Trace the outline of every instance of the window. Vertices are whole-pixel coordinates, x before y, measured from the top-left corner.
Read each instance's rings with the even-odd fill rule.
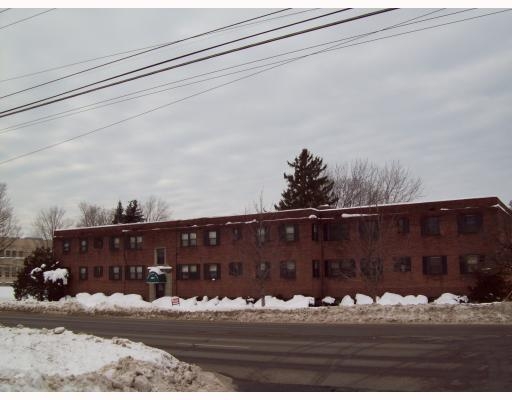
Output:
[[[336,278],[334,277],[341,278],[352,278],[356,276],[356,270],[355,261],[352,259],[346,259],[342,260],[325,260],[325,272],[327,277]]]
[[[234,227],[232,231],[233,235],[233,240],[237,241],[241,239],[242,239],[242,231],[241,227]]]
[[[447,274],[447,256],[424,256],[423,259],[423,273],[426,275],[443,275]]]
[[[270,278],[270,269],[271,267],[269,262],[261,262],[256,268],[256,278],[259,279],[266,280]]]
[[[130,250],[141,249],[142,249],[143,241],[143,237],[139,235],[137,236],[129,236],[128,243],[128,247]]]
[[[6,257],[10,257],[11,255],[11,251],[9,250],[7,250],[5,251]]]
[[[261,226],[256,228],[256,235],[257,243],[260,244],[269,241],[269,227],[265,227]]]
[[[440,226],[439,217],[435,216],[430,216],[432,217],[426,217],[422,219],[422,235],[440,235]]]
[[[24,256],[24,252],[22,251],[18,251],[18,257],[23,257]]]
[[[177,279],[180,280],[192,280],[199,279],[199,272],[198,265],[196,264],[191,264],[187,265],[178,265],[177,270]]]
[[[155,254],[156,264],[159,265],[165,265],[166,263],[166,249],[164,248],[156,248],[155,250]]]
[[[397,223],[398,233],[400,234],[404,234],[409,233],[409,218],[405,217],[400,217],[397,219]]]
[[[17,255],[17,251],[16,250],[12,250],[12,257],[16,257]]]
[[[95,237],[93,241],[93,245],[95,249],[102,249],[103,247],[103,238],[99,237]]]
[[[409,257],[396,257],[398,258],[394,258],[394,264],[393,268],[394,272],[411,272],[411,258]]]
[[[369,220],[361,220],[359,223],[359,229],[360,237],[365,240],[378,240],[379,236],[379,223],[377,220],[371,219],[367,219]]]
[[[329,223],[324,226],[324,240],[328,241],[332,241],[349,240],[349,235],[350,227],[348,223]]]
[[[103,275],[103,267],[101,266],[95,266],[94,269],[93,274],[95,278],[101,278]]]
[[[204,279],[207,280],[216,280],[221,278],[221,272],[220,265],[215,263],[211,263],[209,264],[205,264],[204,267]]]
[[[283,279],[296,279],[296,265],[295,261],[282,261],[280,264],[280,277]]]
[[[181,246],[184,247],[189,247],[196,246],[197,244],[197,236],[195,232],[189,232],[185,233],[181,233]]]
[[[476,255],[465,255],[459,257],[460,271],[461,274],[470,274],[476,272],[484,267],[485,263],[485,255]]]
[[[86,239],[80,239],[80,245],[79,250],[80,248],[80,253],[86,253],[88,250],[88,240]]]
[[[205,234],[205,244],[208,246],[217,246],[219,243],[219,232],[216,230],[207,230]]]
[[[466,234],[469,233],[476,233],[480,232],[482,225],[482,214],[466,214],[464,215],[458,215],[458,233]]]
[[[120,248],[120,238],[118,237],[111,237],[110,240],[110,249],[113,250],[119,250]]]
[[[312,239],[313,241],[317,241],[319,240],[318,231],[318,225],[316,224],[312,224]]]
[[[112,280],[121,280],[122,278],[121,267],[119,266],[110,266],[109,269],[109,279]]]
[[[293,224],[284,224],[279,227],[280,240],[284,241],[289,242],[297,241],[298,239],[298,226]]]
[[[373,258],[367,259],[363,258],[361,261],[361,272],[362,276],[366,278],[366,279],[375,280],[382,276],[383,272],[383,267],[382,262],[380,258]]]
[[[229,265],[229,275],[234,276],[240,276],[243,274],[243,270],[242,263],[240,262],[231,262]]]
[[[88,278],[88,268],[86,267],[79,267],[79,280],[87,280]]]
[[[144,267],[142,266],[127,266],[126,269],[127,269],[126,274],[126,279],[131,280],[143,280],[144,278]]]
[[[320,278],[320,261],[318,260],[313,260],[312,263],[312,277],[315,278]]]
[[[71,244],[70,240],[63,240],[62,245],[62,252],[66,254],[70,252]]]

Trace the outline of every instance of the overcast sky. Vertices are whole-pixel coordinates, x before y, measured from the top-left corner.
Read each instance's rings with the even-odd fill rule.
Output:
[[[57,205],[66,208],[68,218],[76,218],[80,200],[113,208],[118,200],[144,199],[153,194],[168,201],[175,219],[242,213],[257,199],[262,190],[268,207],[277,202],[285,185],[286,160],[292,160],[306,147],[330,166],[362,158],[384,165],[385,161],[398,160],[425,183],[423,201],[496,195],[507,204],[512,198],[512,78],[512,11],[492,16],[310,56],[180,102],[82,138],[0,165],[0,182],[7,183],[9,196],[26,235],[31,235],[31,221],[39,209]],[[0,30],[2,49],[0,80],[97,57],[172,41],[275,11],[268,9],[194,9],[132,10],[58,9]],[[0,119],[0,162],[189,96],[263,69],[253,70],[168,91],[14,131],[1,131],[13,125],[135,91],[255,60],[388,27],[435,10],[400,10],[337,26],[162,73],[46,107]],[[266,18],[283,17],[191,40],[0,100],[0,108],[4,110],[142,66],[251,34],[322,14],[334,10],[315,10],[285,17],[300,10],[292,10]],[[0,91],[3,95],[114,59],[110,58],[19,79],[0,82]],[[352,10],[209,51],[204,55],[361,14],[373,10]],[[496,11],[481,9],[365,37],[361,41]],[[0,14],[0,27],[35,14],[45,9],[12,9]],[[224,73],[276,61],[272,60],[247,65]],[[433,17],[456,11],[446,10],[428,16]]]

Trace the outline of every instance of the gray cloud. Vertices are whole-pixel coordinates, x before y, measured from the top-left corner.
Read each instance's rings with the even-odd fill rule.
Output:
[[[496,16],[322,54],[283,66],[41,153],[0,166],[0,181],[5,181],[19,217],[28,233],[31,220],[39,208],[58,204],[68,209],[68,216],[76,215],[78,202],[84,200],[110,207],[118,201],[157,195],[170,201],[175,218],[239,213],[252,204],[263,189],[267,205],[277,202],[285,184],[282,175],[287,163],[305,146],[332,165],[361,157],[381,163],[397,159],[425,181],[425,200],[495,195],[508,202],[512,193],[505,183],[512,179],[510,111],[512,96],[510,77],[512,58],[511,12]],[[3,78],[83,59],[175,39],[264,13],[270,10],[136,10],[92,10],[66,9],[53,12],[3,32]],[[0,127],[156,85],[267,56],[384,27],[417,16],[427,10],[402,10],[389,14],[161,74],[104,92],[1,120]],[[235,76],[190,86],[39,125],[0,136],[0,160],[74,136],[236,78]],[[258,25],[171,47],[123,64],[54,84],[38,91],[36,96],[43,96],[208,45],[287,22],[279,19],[272,25]],[[62,74],[58,72],[0,84],[2,93],[22,88]],[[33,92],[0,101],[2,108],[32,99]],[[485,12],[481,10],[461,15],[469,16]],[[82,69],[80,65],[65,72]]]

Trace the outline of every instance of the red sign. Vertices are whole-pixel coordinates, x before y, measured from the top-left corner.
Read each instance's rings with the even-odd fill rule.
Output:
[[[180,301],[179,297],[173,297],[172,296],[171,301],[172,306],[176,305],[180,305]]]

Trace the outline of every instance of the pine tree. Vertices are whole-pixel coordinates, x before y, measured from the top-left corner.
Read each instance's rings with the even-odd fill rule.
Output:
[[[124,210],[121,201],[120,202],[119,200],[118,205],[115,211],[114,216],[112,223],[113,224],[120,224],[124,223],[125,216],[124,214]]]
[[[137,200],[132,200],[126,208],[125,213],[124,219],[124,223],[129,223],[144,222],[144,217],[141,209],[139,205]]]
[[[303,149],[299,156],[292,162],[286,162],[290,167],[294,168],[294,173],[289,175],[284,172],[284,178],[288,181],[288,186],[286,190],[282,192],[282,199],[279,204],[274,206],[276,210],[282,210],[304,208],[313,208],[324,204],[333,205],[337,203],[337,198],[333,192],[333,187],[334,183],[329,178],[325,172],[327,165],[324,165],[322,158],[313,156],[307,149]]]

